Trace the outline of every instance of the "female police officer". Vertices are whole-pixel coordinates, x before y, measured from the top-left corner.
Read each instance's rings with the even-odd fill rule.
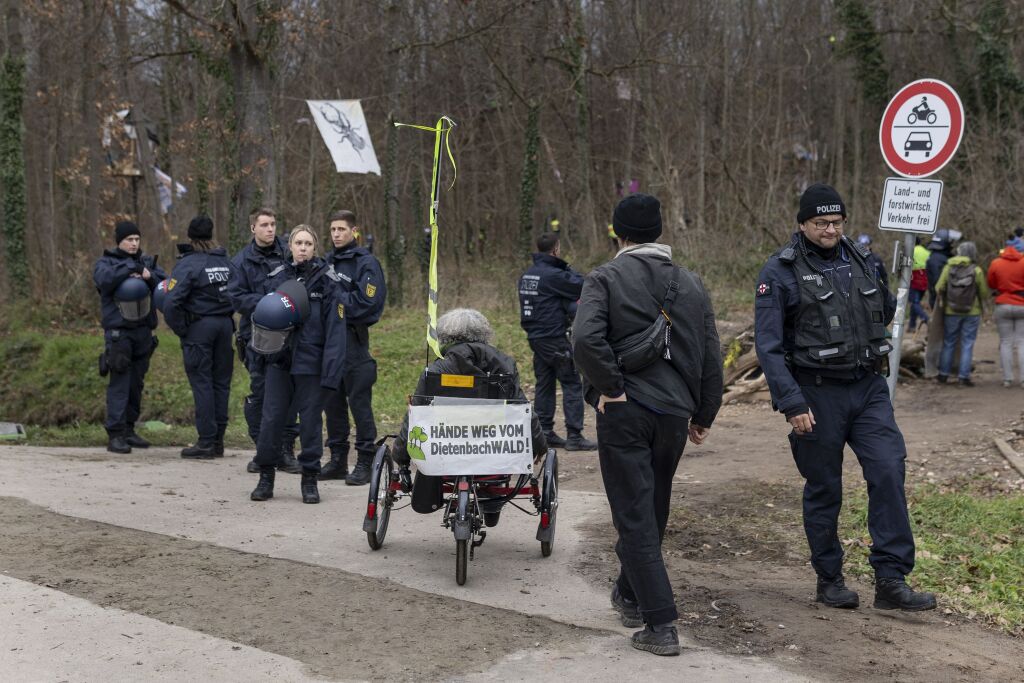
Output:
[[[250,496],[253,501],[264,501],[273,497],[275,466],[281,451],[284,429],[290,415],[299,414],[301,450],[298,459],[302,468],[301,492],[304,503],[320,503],[317,484],[323,447],[322,434],[323,389],[337,390],[342,380],[346,343],[344,295],[339,291],[337,274],[317,255],[317,238],[311,226],[299,225],[290,232],[289,247],[293,261],[271,281],[272,289],[257,306],[253,315],[252,349],[268,356],[262,415],[255,460],[260,469],[260,480]],[[264,315],[269,306],[284,307],[290,317],[295,309],[302,313],[279,325]]]
[[[150,444],[135,433],[134,424],[139,417],[144,379],[156,343],[151,331],[157,326],[156,314],[151,304],[152,291],[166,277],[156,264],[157,258],[144,256],[140,248],[141,236],[135,222],[123,221],[115,225],[116,248],[105,252],[94,266],[94,281],[101,298],[101,322],[104,329],[105,349],[101,364],[101,374],[108,372],[110,377],[107,391],[105,427],[109,436],[108,450],[117,453],[130,453],[132,448],[146,448]]]
[[[210,218],[201,215],[192,219],[188,228],[189,244],[179,245],[180,258],[172,272],[163,306],[165,321],[180,338],[185,369],[193,392],[198,439],[195,445],[181,450],[181,458],[207,459],[224,455],[223,439],[228,420],[228,407],[233,365],[232,341],[233,323],[233,309],[227,294],[227,285],[232,275],[232,267],[225,250],[213,241],[213,224]]]

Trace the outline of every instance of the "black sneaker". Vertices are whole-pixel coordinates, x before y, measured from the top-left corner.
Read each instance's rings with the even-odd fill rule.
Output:
[[[975,385],[973,381],[968,377],[966,378],[959,378],[959,385],[965,387],[974,387]]]
[[[940,374],[936,377],[937,382],[941,384],[946,384],[949,376]]]
[[[634,648],[650,652],[657,655],[666,656],[678,656],[681,650],[676,627],[671,623],[654,626],[646,625],[644,629],[633,634],[630,642]]]
[[[859,597],[856,592],[846,587],[843,575],[839,575],[836,579],[830,580],[819,577],[817,583],[816,601],[833,608],[857,608],[859,604]]]
[[[567,444],[566,440],[553,431],[544,433],[548,446],[554,448],[559,447],[563,447]]]
[[[876,588],[874,605],[876,609],[890,610],[897,609],[914,612],[935,609],[937,604],[934,594],[927,592],[915,592],[908,586],[903,578],[877,578],[876,583]]]
[[[621,595],[617,585],[615,585],[611,594],[611,599],[612,607],[619,613],[621,622],[625,627],[632,628],[643,626],[643,621],[637,601],[628,600]]]
[[[580,435],[570,435],[565,445],[565,451],[592,451],[597,450],[598,446],[596,442],[591,441]]]

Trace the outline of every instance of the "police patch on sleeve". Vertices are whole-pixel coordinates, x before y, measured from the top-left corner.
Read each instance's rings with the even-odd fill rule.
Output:
[[[344,319],[344,305],[342,304],[338,304],[337,307],[337,312],[339,319]]]
[[[172,278],[168,282],[166,286],[166,290],[169,292],[170,291],[174,288],[177,283],[177,279]]]
[[[374,297],[376,290],[376,286],[367,281],[365,292],[367,296],[371,298]]]
[[[756,290],[756,294],[758,297],[770,295],[771,289],[770,285],[766,282],[761,282],[758,286]]]

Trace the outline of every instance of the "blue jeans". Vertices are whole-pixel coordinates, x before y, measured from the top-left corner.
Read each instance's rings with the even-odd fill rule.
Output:
[[[972,366],[973,347],[980,327],[980,315],[952,315],[946,314],[944,322],[944,338],[939,367],[939,374],[945,376],[950,374],[955,346],[958,340],[960,341],[960,357],[958,377],[962,379],[969,378]]]
[[[924,291],[911,289],[909,293],[910,309],[910,318],[909,327],[911,330],[916,329],[919,319],[927,324],[930,320],[921,303]]]

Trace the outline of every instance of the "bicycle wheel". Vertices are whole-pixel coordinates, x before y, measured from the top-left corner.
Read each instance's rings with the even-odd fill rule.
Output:
[[[390,514],[393,503],[393,494],[390,489],[392,474],[392,465],[389,452],[383,445],[375,458],[374,465],[371,476],[370,499],[368,505],[368,513],[370,505],[374,506],[373,528],[367,531],[367,541],[372,550],[381,549],[387,532]]]
[[[468,565],[468,540],[456,540],[456,581],[459,586],[466,584]]]

